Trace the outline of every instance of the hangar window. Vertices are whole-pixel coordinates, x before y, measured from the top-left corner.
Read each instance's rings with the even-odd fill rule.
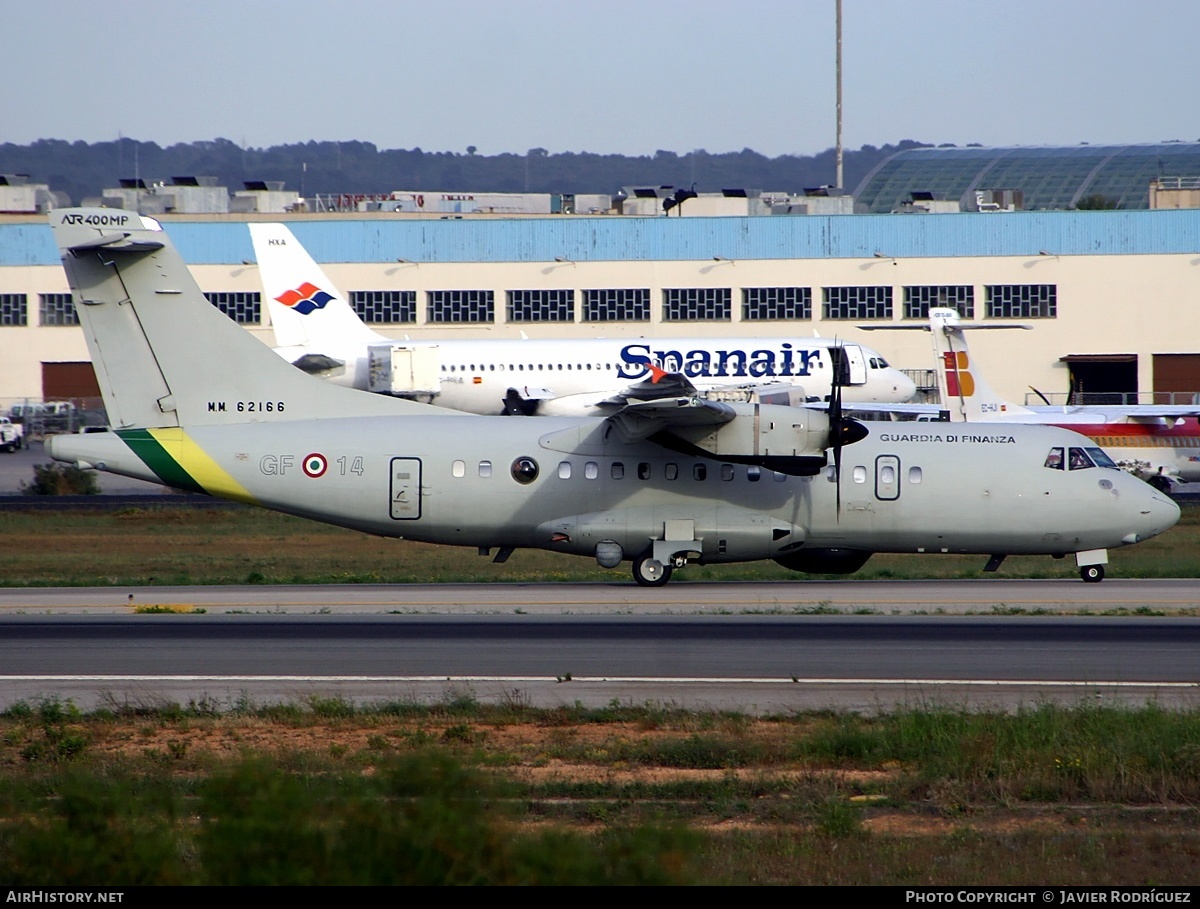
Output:
[[[1056,318],[1057,312],[1056,284],[1038,284],[1036,285],[985,285],[986,313],[987,318]]]
[[[27,324],[26,309],[26,294],[0,293],[0,326],[23,326]]]
[[[754,287],[742,289],[743,302],[742,313],[742,321],[777,320],[809,320],[812,316],[812,293],[809,287]]]
[[[39,294],[39,323],[44,326],[74,326],[79,324],[71,293],[52,293],[50,294]]]
[[[438,324],[489,323],[494,322],[494,293],[490,290],[443,290],[445,291],[427,291],[427,322]]]
[[[823,319],[852,319],[875,320],[891,319],[892,315],[892,286],[848,286],[823,288],[824,298],[824,306]]]
[[[511,322],[573,322],[575,318],[574,291],[567,289],[546,289],[544,290],[512,290],[507,292],[507,319]]]
[[[355,312],[364,322],[377,324],[416,323],[416,292],[411,290],[382,290],[380,291],[351,291],[349,302]]]
[[[928,319],[930,307],[955,309],[963,319],[974,319],[974,287],[970,285],[946,285],[942,286],[904,286],[903,291],[904,319]]]
[[[649,288],[612,288],[610,289],[584,289],[583,294],[583,322],[628,321],[650,321],[650,305]]]
[[[261,294],[257,292],[206,292],[205,296],[209,302],[238,324],[261,324]]]
[[[727,288],[669,288],[663,290],[663,321],[729,321],[731,317],[731,290]]]

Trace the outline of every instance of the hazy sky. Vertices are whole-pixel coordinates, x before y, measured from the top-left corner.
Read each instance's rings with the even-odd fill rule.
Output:
[[[165,144],[219,138],[258,147],[309,140],[365,140],[383,148],[522,153],[530,148],[631,154],[752,149],[767,155],[817,152],[835,145],[835,0],[424,0],[290,0],[102,0],[5,0],[0,6],[0,142],[28,143],[39,138],[98,141],[124,136]],[[914,139],[936,143],[1004,145],[1133,143],[1200,139],[1200,66],[1193,55],[1196,0],[844,0],[844,141],[848,149]]]

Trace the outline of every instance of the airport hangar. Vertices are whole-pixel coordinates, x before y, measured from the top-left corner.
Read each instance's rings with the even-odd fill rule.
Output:
[[[874,214],[782,217],[478,216],[428,217],[375,213],[344,215],[169,215],[160,217],[209,298],[268,345],[272,340],[246,220],[283,220],[378,331],[396,339],[744,336],[836,337],[877,348],[894,366],[918,371],[919,384],[931,385],[932,346],[925,332],[862,333],[859,323],[919,324],[931,305],[954,305],[967,317],[988,322],[1031,324],[1033,331],[979,332],[971,339],[975,359],[1001,394],[1024,402],[1032,385],[1061,403],[1073,377],[1084,392],[1118,393],[1188,403],[1200,387],[1200,209],[1161,210],[976,212],[941,215]],[[22,400],[77,398],[96,394],[88,357],[50,231],[43,216],[4,216],[0,226],[0,407]]]

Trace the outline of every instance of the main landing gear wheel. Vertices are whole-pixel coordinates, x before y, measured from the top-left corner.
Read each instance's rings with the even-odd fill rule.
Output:
[[[1080,572],[1082,579],[1086,582],[1090,582],[1094,583],[1102,581],[1105,576],[1105,571],[1103,565],[1090,565],[1081,567]]]
[[[632,574],[637,584],[646,587],[660,587],[665,585],[670,579],[672,572],[672,567],[654,559],[652,555],[647,553],[634,560],[632,564]]]

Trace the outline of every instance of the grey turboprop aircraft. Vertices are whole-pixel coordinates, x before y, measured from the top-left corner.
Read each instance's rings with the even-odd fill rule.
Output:
[[[687,562],[714,563],[771,559],[799,571],[844,573],[858,570],[874,552],[979,553],[995,568],[1007,554],[1074,555],[1085,580],[1101,580],[1109,548],[1133,544],[1162,532],[1178,521],[1179,509],[1168,497],[1116,468],[1093,442],[1068,430],[1048,426],[865,425],[845,416],[835,387],[827,412],[757,402],[723,403],[696,397],[681,376],[674,396],[644,395],[635,387],[609,401],[607,417],[530,417],[477,416],[332,385],[292,367],[207,303],[159,222],[132,212],[88,208],[56,210],[49,215],[113,428],[106,432],[55,436],[47,447],[56,460],[246,502],[383,536],[473,547],[502,561],[520,547],[591,556],[607,568],[630,560],[637,583],[657,587]]]

